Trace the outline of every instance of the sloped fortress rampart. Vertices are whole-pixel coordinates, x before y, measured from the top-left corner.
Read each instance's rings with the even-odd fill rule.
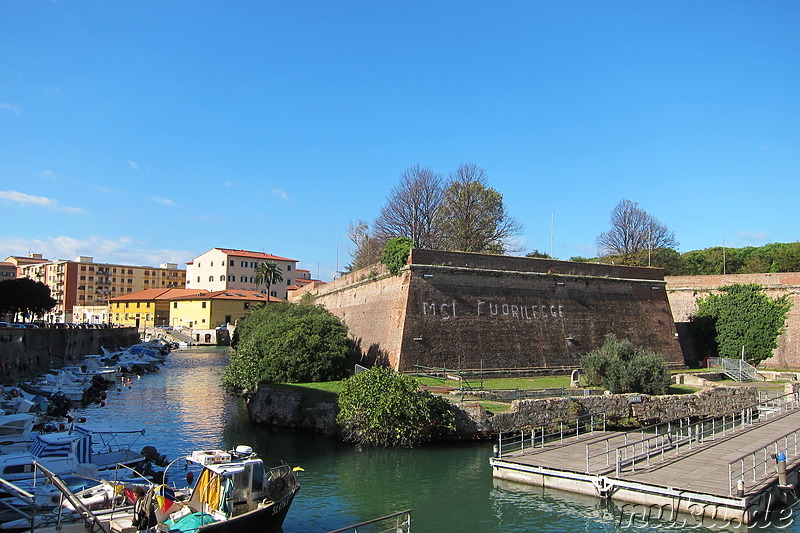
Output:
[[[495,369],[576,366],[581,355],[601,345],[606,334],[612,333],[663,355],[667,361],[679,363],[683,360],[665,289],[663,270],[656,269],[429,250],[413,249],[406,268],[396,277],[377,266],[352,273],[321,287],[309,288],[316,300],[347,323],[350,333],[367,361],[389,362],[395,369],[410,370],[414,365],[468,369]]]

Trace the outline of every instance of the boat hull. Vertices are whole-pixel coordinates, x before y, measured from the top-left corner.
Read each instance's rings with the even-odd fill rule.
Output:
[[[280,530],[296,494],[300,487],[296,486],[292,492],[278,502],[275,502],[268,506],[248,512],[230,519],[212,523],[199,528],[198,533],[272,533]]]

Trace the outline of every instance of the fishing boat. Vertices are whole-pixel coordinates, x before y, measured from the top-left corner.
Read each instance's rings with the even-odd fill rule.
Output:
[[[294,498],[300,487],[294,473],[296,469],[286,465],[265,469],[262,459],[257,456],[249,446],[239,446],[231,451],[214,450],[194,452],[184,459],[191,465],[201,468],[192,486],[187,492],[188,498],[180,501],[170,496],[175,491],[164,486],[155,488],[151,494],[154,501],[159,503],[152,507],[160,530],[164,525],[171,531],[194,531],[206,533],[225,532],[247,533],[251,532],[268,533],[280,530]],[[152,520],[152,516],[134,516],[136,523],[141,524],[141,520]],[[146,506],[138,505],[137,509],[142,510]]]
[[[64,507],[79,510],[84,523],[76,524],[72,516],[59,520],[57,524],[43,523],[60,514],[51,514],[29,530],[38,533],[84,533],[89,530],[131,533],[150,528],[160,531],[203,533],[275,533],[280,531],[295,496],[300,488],[294,472],[299,469],[284,465],[266,469],[262,461],[249,446],[239,446],[233,451],[213,450],[196,451],[184,458],[190,469],[186,477],[191,488],[179,489],[165,484],[152,486],[150,490],[137,496],[133,508],[92,510],[89,500],[106,491],[109,495],[108,501],[115,502],[119,496],[115,489],[95,488],[89,497],[83,498],[68,490],[59,477],[38,464],[34,465],[61,491],[69,505]],[[128,485],[124,483],[125,493],[130,501]],[[0,478],[0,485],[9,485]],[[170,466],[181,463],[176,459]]]

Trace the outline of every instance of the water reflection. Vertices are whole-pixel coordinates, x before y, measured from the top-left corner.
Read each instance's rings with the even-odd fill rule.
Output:
[[[670,522],[627,523],[618,505],[598,499],[492,479],[488,459],[493,451],[488,443],[406,449],[359,448],[310,433],[250,425],[244,404],[226,393],[220,383],[228,352],[218,349],[197,348],[172,352],[162,372],[134,381],[132,388],[110,392],[106,407],[91,406],[78,413],[94,420],[140,422],[147,427],[145,440],[173,459],[197,449],[231,448],[239,444],[251,445],[269,464],[287,463],[305,468],[299,475],[302,486],[285,523],[284,533],[323,532],[405,509],[413,509],[413,533],[470,532],[554,532],[577,531],[593,532],[682,530],[719,531],[718,527],[693,528]],[[770,526],[759,531],[800,533],[800,526],[794,523],[785,530]]]

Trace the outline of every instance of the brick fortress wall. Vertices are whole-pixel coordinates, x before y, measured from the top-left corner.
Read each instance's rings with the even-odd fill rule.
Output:
[[[382,358],[400,370],[410,370],[415,365],[466,369],[554,367],[577,365],[581,355],[601,345],[606,334],[611,333],[662,354],[670,363],[683,361],[665,290],[662,270],[657,269],[414,249],[407,268],[398,276],[390,276],[382,268],[365,269],[345,276],[329,284],[311,289],[319,302],[346,322],[350,332],[369,359]]]
[[[665,278],[667,282],[667,292],[676,325],[687,361],[701,360],[705,355],[696,353],[688,329],[689,318],[696,310],[696,300],[712,293],[719,293],[718,287],[733,284],[758,284],[762,286],[769,297],[774,298],[788,294],[791,304],[784,333],[778,339],[778,346],[773,356],[758,365],[765,367],[800,367],[800,273],[761,273],[755,274],[689,276],[672,276]]]

